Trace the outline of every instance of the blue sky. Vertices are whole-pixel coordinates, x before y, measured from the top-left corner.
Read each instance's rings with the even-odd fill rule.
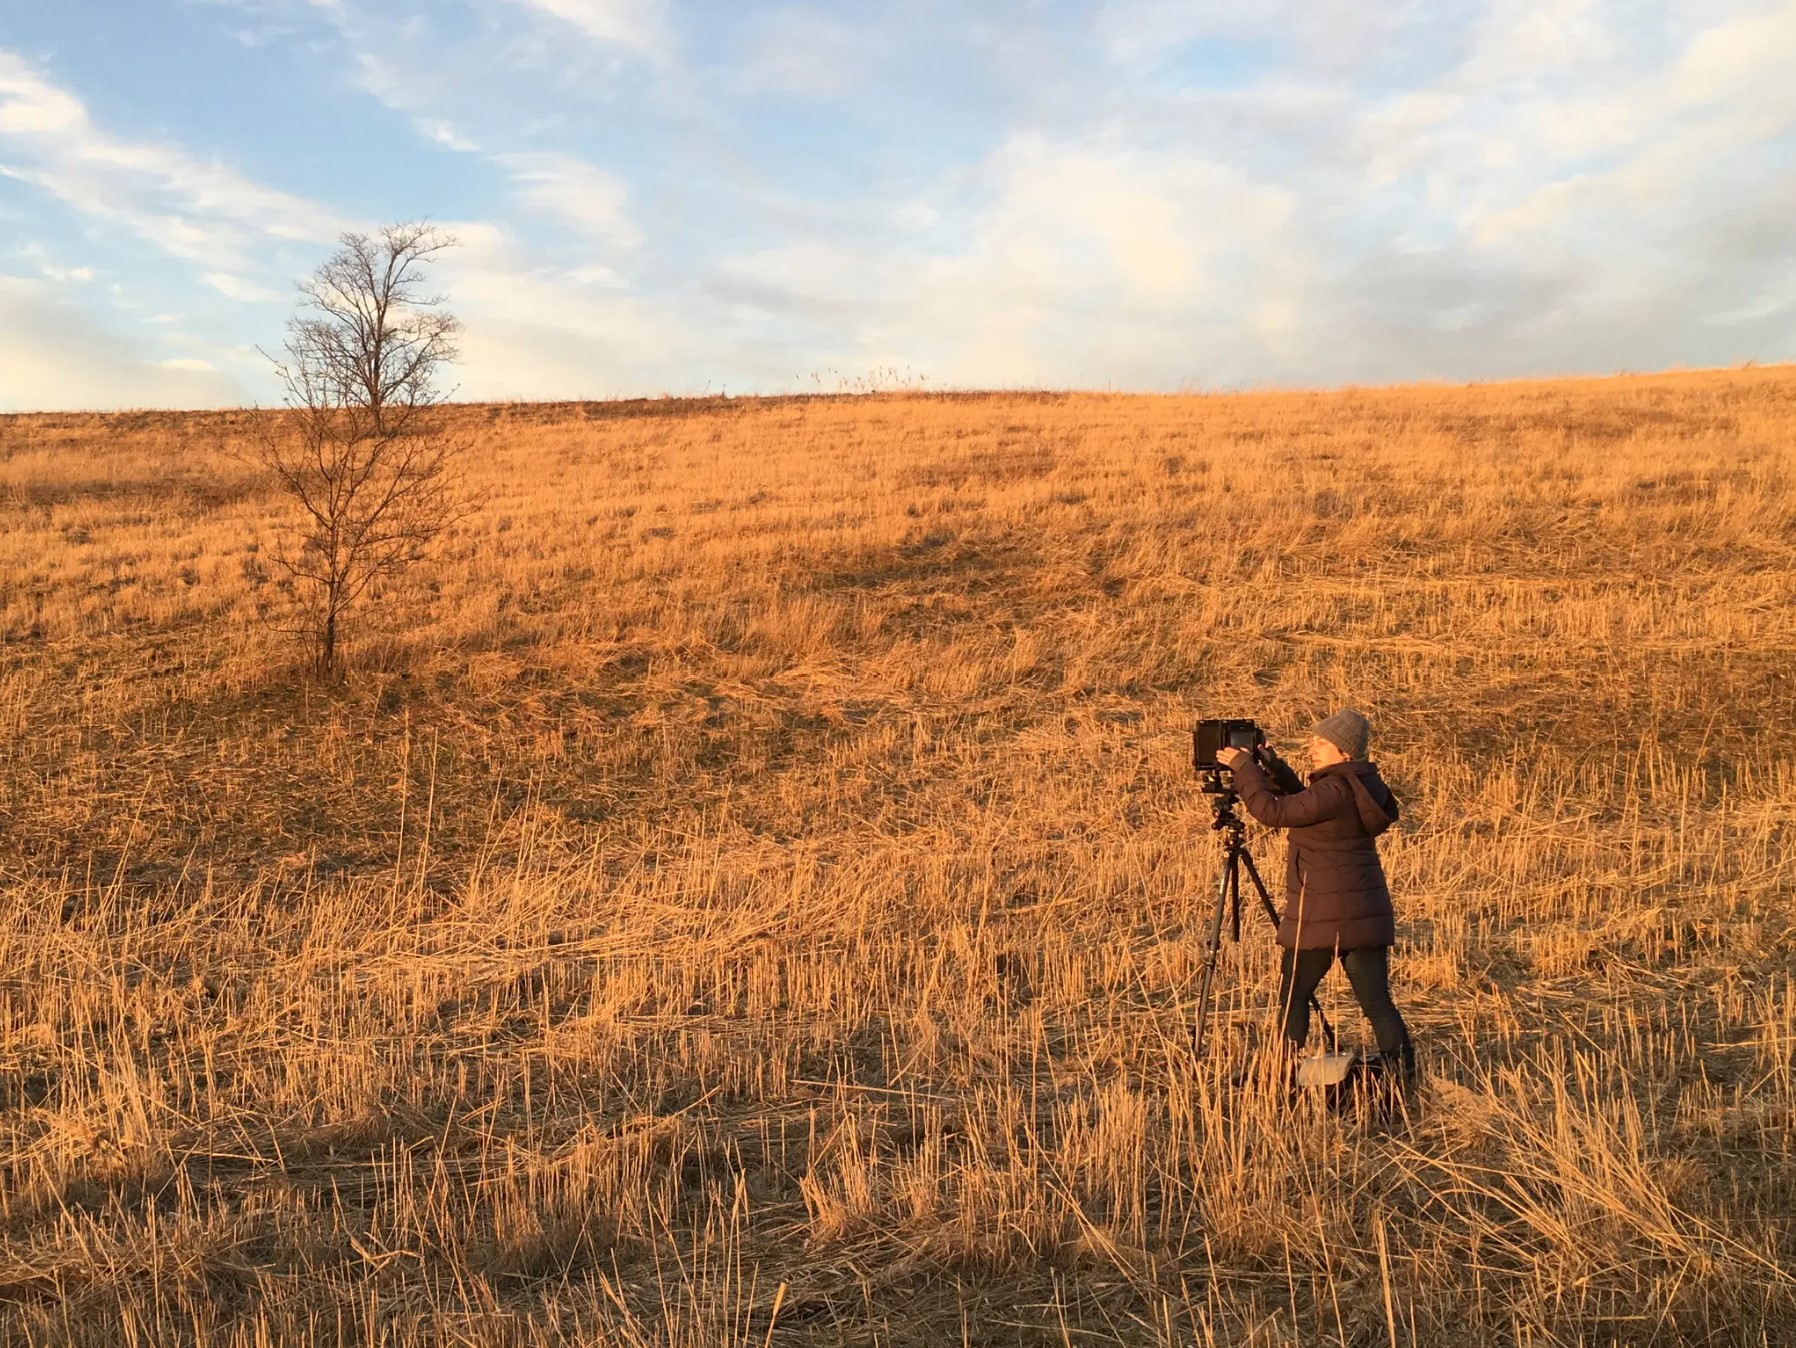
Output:
[[[1796,0],[1089,0],[839,0],[830,4],[641,0],[0,0],[0,409],[266,403],[275,393],[259,347],[278,347],[294,288],[344,230],[428,217],[460,239],[436,274],[466,326],[457,395],[484,399],[793,391],[892,369],[944,386],[1043,386],[1161,390],[1597,372],[1796,358]]]

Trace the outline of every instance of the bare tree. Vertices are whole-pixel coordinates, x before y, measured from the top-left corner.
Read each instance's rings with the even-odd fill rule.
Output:
[[[339,250],[300,285],[302,308],[289,323],[284,360],[274,360],[288,414],[267,421],[251,454],[301,510],[299,535],[273,559],[300,588],[305,617],[302,629],[321,673],[337,667],[346,614],[378,579],[395,575],[420,558],[471,507],[455,472],[464,444],[445,423],[437,377],[457,353],[458,321],[425,286],[425,267],[455,240],[425,223],[389,225],[376,235],[345,233]]]

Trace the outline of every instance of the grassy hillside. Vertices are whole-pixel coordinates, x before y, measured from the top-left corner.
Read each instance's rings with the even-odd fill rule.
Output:
[[[1190,398],[1025,395],[466,407],[485,508],[365,614],[342,683],[307,679],[279,628],[278,501],[229,454],[245,414],[0,417],[0,1341],[29,1343],[1204,1344],[1766,1344],[1796,1338],[1796,928],[1796,369],[1594,381]],[[1272,998],[1270,933],[1251,924],[1220,970],[1222,1032],[1196,1061],[1187,1028],[1216,853],[1184,733],[1198,715],[1255,715],[1292,749],[1317,713],[1361,707],[1406,815],[1383,845],[1400,911],[1396,985],[1430,1078],[1407,1120],[1284,1112],[1243,1070]],[[1336,973],[1324,997],[1353,1040],[1366,1032]],[[1281,844],[1254,831],[1269,874]]]

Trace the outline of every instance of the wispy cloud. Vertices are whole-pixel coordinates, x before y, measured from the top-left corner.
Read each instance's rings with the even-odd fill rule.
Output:
[[[643,236],[625,211],[628,189],[618,177],[572,156],[546,152],[531,152],[502,156],[500,162],[508,168],[517,187],[515,197],[526,208],[555,217],[592,238],[628,249],[638,246]]]
[[[665,0],[509,0],[514,4],[536,9],[574,26],[588,37],[629,48],[649,57],[666,60],[672,53],[672,39]]]
[[[235,275],[264,267],[267,241],[315,241],[332,237],[344,227],[339,217],[314,203],[245,178],[222,163],[195,158],[176,145],[114,136],[96,126],[81,99],[56,85],[18,54],[0,51],[0,173],[44,190],[79,212],[117,222],[181,260]]]

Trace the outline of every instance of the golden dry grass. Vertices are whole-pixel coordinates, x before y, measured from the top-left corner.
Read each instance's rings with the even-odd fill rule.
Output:
[[[0,1332],[14,1343],[141,1344],[1782,1344],[1796,1339],[1796,1011],[1791,1000],[1796,778],[1796,371],[1772,369],[1584,382],[1192,398],[1008,395],[465,409],[489,506],[369,614],[342,686],[312,684],[260,618],[278,504],[223,454],[243,416],[14,417],[0,422]],[[1226,954],[1214,1051],[1194,1061],[1187,1029],[1215,855],[1182,733],[1197,714],[1254,714],[1294,742],[1317,711],[1362,705],[1407,814],[1384,848],[1401,911],[1397,982],[1430,1076],[1408,1119],[1286,1111],[1240,1069],[1270,997],[1271,940],[1257,923]],[[1361,1020],[1333,979],[1326,999],[1354,1038]]]

